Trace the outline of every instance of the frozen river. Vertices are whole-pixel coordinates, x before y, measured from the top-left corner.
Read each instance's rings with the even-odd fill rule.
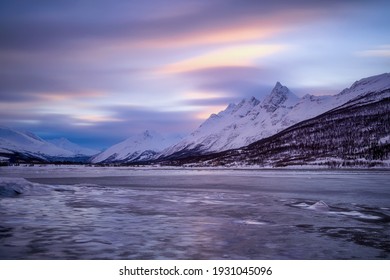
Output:
[[[338,171],[322,170],[211,170],[69,167],[0,167],[0,259],[390,259],[390,171],[372,170],[342,170]]]

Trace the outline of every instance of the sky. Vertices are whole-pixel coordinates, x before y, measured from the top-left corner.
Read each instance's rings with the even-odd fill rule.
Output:
[[[297,1],[285,0],[264,1],[260,0],[200,0],[196,1],[168,0],[153,1],[51,0],[32,1],[26,0],[0,0],[0,125],[34,132],[45,139],[65,137],[76,143],[93,148],[104,149],[146,129],[165,134],[187,134],[193,131],[211,114],[223,110],[230,103],[238,103],[241,99],[253,96],[259,99],[270,93],[277,80],[291,89],[297,96],[335,94],[362,78],[390,71],[390,1],[329,0],[325,1],[301,0]]]

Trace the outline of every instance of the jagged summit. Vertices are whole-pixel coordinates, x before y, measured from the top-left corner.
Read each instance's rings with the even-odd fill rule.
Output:
[[[262,104],[267,110],[272,112],[276,110],[279,106],[283,104],[286,106],[293,106],[297,102],[299,98],[285,86],[284,86],[279,82],[277,82],[275,86],[269,95],[265,97],[262,103]]]
[[[196,130],[176,145],[163,151],[162,155],[167,155],[172,154],[181,150],[194,150],[202,152],[212,152],[235,148],[249,144],[254,141],[273,134],[289,123],[287,121],[281,126],[281,121],[291,108],[296,104],[299,99],[285,86],[278,81],[274,88],[268,96],[261,102],[255,97],[243,99],[237,104],[230,103],[226,109],[216,115],[213,115],[209,118]]]
[[[286,86],[282,85],[279,81],[277,81],[270,95],[272,95],[276,93],[286,93],[286,95],[289,91],[289,90]]]

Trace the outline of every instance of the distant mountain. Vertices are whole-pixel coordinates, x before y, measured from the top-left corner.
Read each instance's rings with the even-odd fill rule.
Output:
[[[343,98],[351,93],[358,96],[339,106],[313,118],[298,123],[272,136],[263,139],[241,148],[212,154],[194,157],[189,156],[184,158],[162,162],[164,164],[176,164],[181,165],[186,164],[194,166],[245,166],[252,165],[266,167],[275,167],[304,165],[336,167],[349,167],[390,166],[390,74],[385,74],[356,82],[348,89],[339,94],[336,98]]]
[[[56,145],[44,140],[31,132],[26,132],[4,127],[0,127],[0,161],[13,162],[40,162],[63,161],[84,161],[91,155],[89,154],[79,153],[82,151],[88,151],[81,149],[77,151],[69,148],[77,146],[64,139],[62,141],[62,145],[59,141]],[[92,152],[89,149],[88,152]]]
[[[93,163],[111,163],[115,162],[118,163],[137,162],[146,161],[150,160],[154,158],[164,149],[174,144],[181,140],[180,136],[165,137],[156,132],[147,130],[140,134],[132,136],[125,140],[111,147],[92,158],[91,161]]]
[[[48,141],[48,142],[53,144],[56,146],[65,150],[71,151],[75,156],[92,156],[97,154],[101,152],[100,151],[82,147],[79,145],[74,143],[63,137],[59,138],[46,140]]]
[[[211,115],[198,129],[178,143],[162,151],[159,159],[176,159],[184,157],[214,153],[246,146],[261,139],[271,136],[301,121],[312,118],[325,112],[342,105],[351,100],[359,96],[372,92],[379,92],[390,87],[390,73],[383,74],[363,79],[354,83],[350,88],[345,89],[337,95],[331,96],[319,96],[309,95],[299,98],[295,95],[286,87],[277,82],[272,92],[261,101],[258,100],[254,97],[242,100],[239,104],[231,104],[223,111],[217,114]]]
[[[69,157],[74,156],[72,152],[58,147],[53,144],[47,142],[36,135],[30,132],[24,132],[4,127],[0,127],[0,152],[3,159],[15,159],[30,161],[28,160],[44,161],[48,161],[48,158],[55,157]]]

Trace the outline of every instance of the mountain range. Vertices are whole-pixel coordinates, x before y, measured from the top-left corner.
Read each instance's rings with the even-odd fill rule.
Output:
[[[52,161],[60,159],[82,158],[96,164],[135,164],[144,163],[207,165],[250,165],[273,166],[293,165],[300,163],[342,162],[357,161],[364,162],[376,160],[383,162],[388,159],[386,147],[390,133],[386,122],[390,114],[390,109],[388,103],[390,87],[390,72],[357,81],[336,95],[326,96],[306,95],[300,98],[278,81],[268,96],[260,100],[254,97],[244,99],[237,104],[231,103],[222,111],[217,114],[213,114],[193,132],[185,138],[163,136],[156,132],[147,130],[141,134],[133,136],[115,145],[100,153],[76,146],[65,139],[46,141],[31,133],[4,128],[0,128],[0,157],[18,159],[20,158]],[[345,135],[355,138],[348,142]],[[348,149],[339,148],[348,146]]]
[[[262,139],[244,147],[221,152],[197,156],[190,156],[163,160],[160,164],[188,166],[226,166],[230,167],[243,166],[275,167],[298,166],[354,167],[390,166],[390,88],[382,90],[373,91],[360,95],[344,104],[315,117],[298,123],[269,137]]]
[[[17,130],[5,127],[0,127],[0,161],[15,162],[47,162],[62,161],[85,162],[93,155],[99,153],[98,151],[82,147],[64,138],[54,139],[47,141],[43,139],[31,132]]]
[[[231,104],[223,111],[215,115],[210,116],[199,128],[177,144],[163,151],[160,157],[172,159],[197,155],[201,155],[233,149],[246,146],[259,140],[273,135],[299,122],[312,118],[332,109],[342,105],[351,100],[369,93],[379,92],[390,88],[390,73],[384,74],[363,79],[354,83],[350,88],[345,89],[338,94],[333,96],[322,96],[306,95],[300,98],[293,94],[287,87],[283,86],[278,82],[270,94],[260,101],[253,97],[249,99],[245,99],[237,104]]]

